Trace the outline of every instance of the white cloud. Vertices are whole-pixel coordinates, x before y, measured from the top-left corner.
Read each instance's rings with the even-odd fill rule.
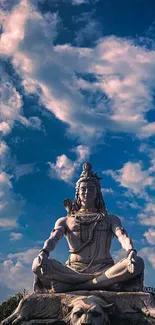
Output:
[[[138,253],[139,253],[139,255],[145,259],[147,259],[151,264],[154,270],[155,268],[155,247],[145,247],[141,249],[140,249]]]
[[[116,251],[114,251],[113,256],[115,263],[117,263],[118,262],[124,258],[126,258],[127,255],[125,250],[121,248],[122,249],[120,249]]]
[[[77,158],[75,162],[70,159],[64,154],[60,156],[57,157],[56,162],[55,164],[50,162],[48,163],[50,167],[49,174],[50,177],[53,178],[57,178],[62,180],[65,182],[71,182],[72,179],[75,173],[80,166],[82,162],[85,162],[89,156],[89,148],[85,146],[81,145],[78,145],[75,150],[74,148],[72,151],[76,153]]]
[[[138,251],[138,255],[142,257],[144,260],[145,265],[144,276],[144,282],[146,286],[153,286],[154,288],[154,281],[155,263],[155,248],[153,247],[144,247]]]
[[[53,178],[57,178],[62,180],[66,182],[70,181],[72,178],[74,174],[75,170],[75,166],[72,160],[71,160],[64,154],[62,155],[57,157],[56,162],[55,164],[50,162],[48,163],[50,167],[49,174],[50,177]]]
[[[1,133],[5,135],[9,133],[10,131],[10,127],[8,123],[3,121],[4,122],[0,122],[0,131],[3,132]]]
[[[138,214],[139,220],[141,224],[148,226],[155,226],[155,204],[150,202],[147,202],[142,212]]]
[[[13,8],[13,10],[10,15],[5,13],[5,16],[3,16],[3,26],[5,33],[2,34],[1,39],[1,54],[5,54],[10,55],[14,53],[18,46],[20,41],[22,41],[24,37],[24,26],[27,19],[30,8],[29,4],[28,6],[28,1],[24,0],[22,0],[19,5]]]
[[[3,219],[5,218],[0,218],[0,229],[4,230],[8,230],[11,229],[16,228],[18,227],[17,222],[15,219],[7,218]]]
[[[125,163],[123,167],[120,169],[115,171],[111,170],[104,171],[103,173],[109,175],[107,174],[111,175],[114,180],[120,183],[120,187],[121,186],[129,189],[135,193],[139,193],[143,190],[148,187],[152,187],[154,183],[154,177],[150,175],[150,174],[149,170],[144,170],[141,163],[140,162],[136,163],[130,162],[130,161],[126,163]]]
[[[1,277],[0,282],[8,288],[14,291],[15,293],[18,292],[22,291],[24,289],[31,293],[32,291],[32,287],[33,277],[32,272],[30,268],[26,266],[22,263],[18,261],[15,263],[14,264],[12,260],[7,260],[1,264],[0,267]]]
[[[72,0],[72,4],[75,5],[88,4],[89,2],[89,0]]]
[[[144,236],[147,240],[149,244],[154,245],[155,245],[155,229],[153,228],[149,228],[148,231],[147,230],[144,234]]]
[[[20,240],[23,236],[23,234],[21,233],[11,232],[10,235],[10,239],[11,241],[15,241]]]
[[[90,153],[89,147],[81,145],[79,145],[74,149],[71,150],[76,153],[78,162],[80,164],[84,161],[89,157]]]
[[[113,194],[114,192],[112,188],[103,188],[101,189],[102,193],[103,194]]]
[[[110,37],[101,38],[94,48],[80,48],[69,45],[54,46],[53,41],[57,33],[57,24],[59,20],[57,15],[42,15],[33,8],[32,3],[22,0],[7,17],[3,15],[4,22],[2,40],[2,53],[5,55],[12,55],[14,67],[23,79],[23,83],[26,92],[37,92],[41,101],[56,117],[69,126],[69,131],[82,138],[85,142],[102,136],[106,130],[119,131],[133,133],[139,137],[147,137],[155,134],[154,124],[147,121],[146,114],[152,107],[152,90],[154,86],[155,56],[155,50],[148,50],[144,47],[136,45],[133,41],[119,38],[114,36]],[[96,81],[92,83],[87,82],[87,90],[93,93],[100,91],[103,95],[101,100],[93,108],[91,104],[87,105],[81,92],[80,87],[84,89],[84,83],[79,86],[77,73],[87,74],[89,73],[94,74]]]
[[[93,17],[92,13],[84,13],[82,14],[81,14],[78,20],[82,22],[83,24],[82,28],[79,30],[78,28],[76,39],[75,37],[76,44],[82,47],[85,43],[90,41],[94,42],[101,37],[101,33],[102,29],[101,25],[97,20],[93,19]]]
[[[0,131],[5,135],[10,132],[14,124],[14,121],[18,119],[21,113],[22,99],[20,95],[13,85],[11,83],[9,79],[9,76],[1,69],[2,78],[1,81],[0,85],[0,89],[2,96],[1,95],[0,110]]]
[[[0,174],[0,229],[12,229],[17,227],[17,221],[22,211],[22,209],[24,202],[21,198],[21,197],[16,194],[12,192],[11,176],[6,173],[1,171]]]
[[[29,125],[32,129],[41,130],[42,126],[42,122],[38,117],[34,116],[33,116],[29,118],[28,121]]]
[[[39,249],[37,248],[33,248],[35,249],[28,249],[28,250],[23,252],[15,253],[11,254],[13,253],[8,254],[8,258],[12,260],[16,260],[17,259],[19,261],[24,263],[25,264],[30,264],[33,260],[38,254],[39,253]]]
[[[3,140],[0,143],[0,230],[6,230],[13,229],[18,227],[18,219],[22,212],[23,207],[24,203],[24,199],[18,194],[13,192],[12,180],[14,177],[17,181],[21,176],[34,172],[34,164],[20,164],[16,161],[15,157],[11,157],[11,153],[9,148]],[[10,174],[3,171],[10,169]]]
[[[0,282],[4,285],[15,292],[21,291],[25,289],[30,293],[32,292],[33,272],[32,274],[31,265],[33,260],[38,254],[39,249],[30,249],[24,252],[13,254],[9,254],[7,259],[1,264],[0,265],[0,275],[1,273]]]
[[[5,168],[8,163],[8,162],[10,159],[10,150],[8,146],[7,146],[5,142],[1,141],[3,142],[0,142],[0,163],[1,169]]]
[[[14,168],[13,171],[14,176],[17,181],[20,177],[21,177],[29,174],[34,172],[35,170],[34,164],[33,163],[25,164],[19,164],[17,163]]]
[[[150,122],[152,123],[149,123],[141,128],[141,137],[144,138],[148,138],[150,136],[155,134],[155,122]]]

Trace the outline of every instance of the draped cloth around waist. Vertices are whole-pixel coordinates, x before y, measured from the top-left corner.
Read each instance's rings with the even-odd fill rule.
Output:
[[[74,270],[81,273],[91,274],[95,276],[96,275],[101,273],[107,269],[114,265],[114,262],[112,258],[104,260],[99,260],[93,261],[93,264],[80,262],[79,261],[73,262],[72,262],[69,260],[66,261],[65,265],[73,270]]]

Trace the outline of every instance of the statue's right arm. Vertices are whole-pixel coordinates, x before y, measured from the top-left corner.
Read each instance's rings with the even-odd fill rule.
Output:
[[[45,241],[43,248],[48,254],[49,255],[51,251],[53,251],[56,245],[61,238],[62,238],[66,231],[66,217],[62,217],[57,220],[53,229],[51,233],[49,238]]]

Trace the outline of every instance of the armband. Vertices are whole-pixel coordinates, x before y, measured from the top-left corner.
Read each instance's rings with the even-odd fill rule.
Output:
[[[127,235],[128,236],[127,232],[123,227],[119,228],[121,229],[123,235]]]
[[[49,257],[49,253],[46,249],[42,249],[38,252],[40,253],[43,252],[47,254],[48,258]]]
[[[137,252],[133,247],[131,250],[130,248],[127,252],[127,258],[131,252],[134,251],[136,254]]]

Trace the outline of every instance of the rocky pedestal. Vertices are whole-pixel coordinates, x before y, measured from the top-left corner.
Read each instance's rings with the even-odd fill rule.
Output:
[[[100,291],[81,291],[59,294],[52,293],[48,294],[34,294],[26,296],[20,303],[16,310],[12,315],[2,322],[3,325],[22,323],[22,325],[61,325],[66,324],[76,325],[77,322],[72,317],[72,311],[75,306],[77,307],[79,303],[84,302],[86,305],[89,304],[89,297],[91,303],[97,304],[101,306],[103,303],[103,314],[105,309],[106,317],[103,315],[103,325],[108,324],[108,317],[111,325],[140,325],[155,324],[155,301],[153,297],[150,293],[140,292],[111,292],[98,290]],[[97,318],[96,316],[96,321],[93,321],[93,325],[98,325]],[[78,320],[79,325],[81,324]]]

